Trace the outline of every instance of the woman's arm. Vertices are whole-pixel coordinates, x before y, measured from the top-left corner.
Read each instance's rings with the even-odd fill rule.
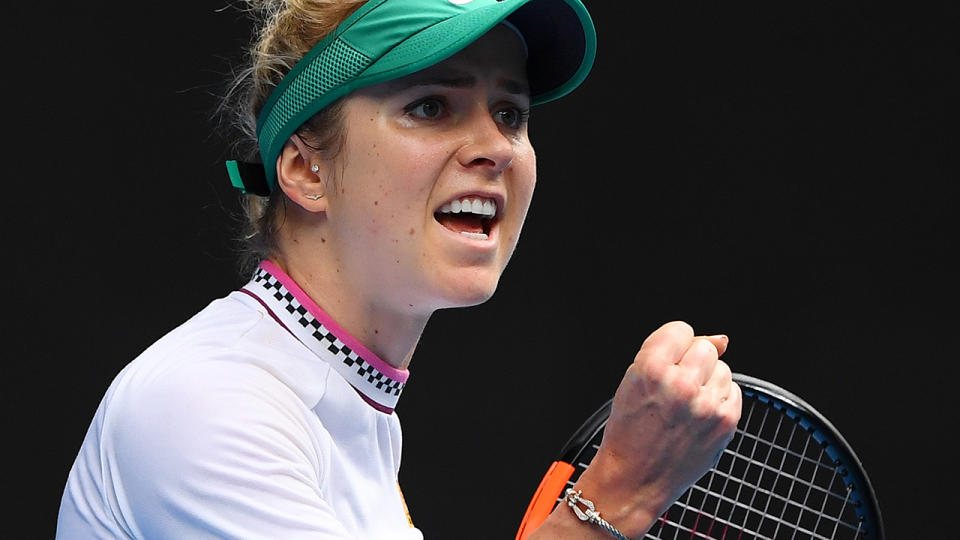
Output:
[[[692,328],[682,321],[664,324],[647,338],[623,378],[614,398],[613,406],[598,453],[574,487],[594,503],[603,518],[629,538],[640,538],[677,497],[707,471],[733,436],[740,417],[741,395],[727,364],[719,359],[728,344],[726,336],[695,336]],[[570,508],[560,505],[539,528],[530,535],[529,539],[610,539],[610,535],[599,526],[578,520]]]

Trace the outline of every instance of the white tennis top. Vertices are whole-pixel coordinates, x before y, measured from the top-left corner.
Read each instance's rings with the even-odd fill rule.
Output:
[[[397,482],[401,451],[401,424],[393,411],[409,372],[388,366],[339,327],[284,273],[267,261],[244,288],[214,302],[146,350],[117,375],[102,400],[69,475],[59,511],[57,538],[118,538],[359,539],[422,540],[422,533],[411,524]]]

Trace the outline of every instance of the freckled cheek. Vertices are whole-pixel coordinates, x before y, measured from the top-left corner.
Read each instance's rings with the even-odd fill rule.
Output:
[[[364,229],[368,235],[373,236],[379,236],[381,229],[381,225],[379,221],[376,216],[372,216],[367,220],[366,220]]]
[[[414,211],[414,205],[408,202],[393,201],[392,199],[376,200],[376,204],[368,203],[365,209],[361,208],[362,213],[360,224],[365,238],[362,243],[370,242],[374,244],[383,246],[405,244],[418,238],[422,222],[420,214]]]
[[[397,184],[401,183],[412,189],[418,189],[417,184],[435,180],[437,174],[448,161],[452,151],[447,140],[428,137],[398,136],[390,138],[389,142],[380,145],[380,162],[388,169],[388,173],[394,177]]]

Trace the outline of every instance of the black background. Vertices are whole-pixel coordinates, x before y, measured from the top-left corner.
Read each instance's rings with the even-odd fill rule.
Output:
[[[945,538],[948,513],[957,505],[954,439],[957,432],[957,211],[957,16],[946,5],[880,7],[868,2],[589,2],[600,37],[594,73],[573,96],[535,109],[530,130],[539,156],[539,185],[519,247],[494,299],[481,307],[436,313],[411,365],[413,375],[398,409],[406,432],[401,481],[414,519],[429,538],[511,538],[539,478],[572,429],[612,392],[644,336],[667,320],[686,319],[700,332],[731,335],[727,360],[735,370],[771,380],[809,400],[844,433],[873,477],[891,539]],[[5,68],[6,186],[7,306],[3,375],[14,502],[10,514],[30,527],[29,537],[52,537],[64,480],[97,404],[113,376],[145,347],[208,303],[242,284],[235,262],[237,199],[222,168],[227,144],[211,117],[229,70],[247,41],[250,27],[240,10],[216,2],[140,3],[112,1],[10,6]]]

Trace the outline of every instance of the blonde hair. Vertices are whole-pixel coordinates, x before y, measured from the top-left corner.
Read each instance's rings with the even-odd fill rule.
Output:
[[[273,90],[298,61],[343,21],[368,0],[245,0],[247,12],[254,17],[256,33],[244,61],[245,67],[235,73],[220,107],[220,112],[228,114],[230,124],[239,133],[234,151],[252,162],[259,155],[256,133],[257,117]],[[242,238],[240,267],[246,273],[278,249],[276,232],[282,224],[286,198],[278,187],[269,197],[246,194],[243,201],[245,228]],[[329,159],[341,151],[343,140],[342,101],[338,100],[307,121],[297,132],[307,144]]]

